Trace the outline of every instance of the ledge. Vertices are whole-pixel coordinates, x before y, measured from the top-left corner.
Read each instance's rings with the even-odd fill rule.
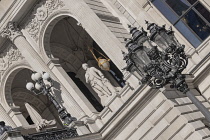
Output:
[[[3,133],[0,137],[1,140],[8,140],[12,138],[12,139],[19,140],[24,140],[22,136],[21,135],[20,131],[7,131]]]

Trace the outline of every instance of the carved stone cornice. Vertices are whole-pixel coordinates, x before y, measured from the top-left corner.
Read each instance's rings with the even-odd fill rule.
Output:
[[[8,22],[7,26],[0,32],[0,34],[3,38],[4,37],[8,38],[13,42],[15,38],[19,36],[23,36],[22,32],[20,30],[17,26],[17,23],[15,22]]]

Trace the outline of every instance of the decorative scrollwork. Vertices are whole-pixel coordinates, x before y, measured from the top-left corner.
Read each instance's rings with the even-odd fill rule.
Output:
[[[23,59],[24,58],[21,54],[19,50],[12,44],[11,44],[1,53],[0,54],[0,80],[1,82],[1,78],[4,73],[10,66],[11,65],[16,62]]]
[[[15,22],[8,22],[7,26],[0,32],[0,34],[3,38],[4,37],[8,38],[13,42],[14,39],[18,36],[22,35],[22,33],[18,27],[17,28],[17,23]]]
[[[38,4],[37,5],[34,9],[32,15],[31,15],[29,20],[26,24],[25,27],[28,32],[35,41],[38,41],[38,37],[41,27],[43,23],[51,13],[53,13],[55,10],[64,6],[64,3],[60,0],[46,0],[42,1]]]

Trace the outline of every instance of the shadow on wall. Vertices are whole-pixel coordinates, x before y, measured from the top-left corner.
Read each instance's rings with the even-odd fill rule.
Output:
[[[73,72],[67,72],[67,73],[69,76],[74,82],[85,96],[94,107],[98,112],[101,112],[103,109],[103,107],[99,102],[89,90],[82,81],[78,78],[76,78],[76,74]],[[100,99],[99,96],[98,98]]]
[[[62,100],[61,94],[62,94],[60,82],[59,84],[57,81],[53,80],[54,88],[53,89],[53,93],[57,101],[61,103],[64,103],[63,98]]]

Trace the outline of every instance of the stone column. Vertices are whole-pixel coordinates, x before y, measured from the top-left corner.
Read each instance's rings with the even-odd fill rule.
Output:
[[[17,24],[13,22],[9,22],[5,28],[1,32],[1,36],[9,38],[16,46],[20,51],[23,57],[25,57],[25,58],[32,68],[36,71],[41,72],[43,71],[48,72],[55,81],[59,81],[59,79],[53,74],[49,68],[42,59],[39,55],[33,48],[30,44],[26,39],[22,33],[17,26]],[[63,104],[66,108],[72,115],[73,116],[78,118],[82,116],[86,116],[85,112],[82,109],[79,105],[69,93],[68,95],[68,92],[65,87],[61,86],[61,92],[62,90],[61,97],[62,95]],[[62,101],[57,99],[60,104]]]
[[[4,121],[6,125],[8,125],[12,127],[13,128],[17,127],[15,123],[14,122],[6,112],[2,105],[0,103],[0,121]]]

